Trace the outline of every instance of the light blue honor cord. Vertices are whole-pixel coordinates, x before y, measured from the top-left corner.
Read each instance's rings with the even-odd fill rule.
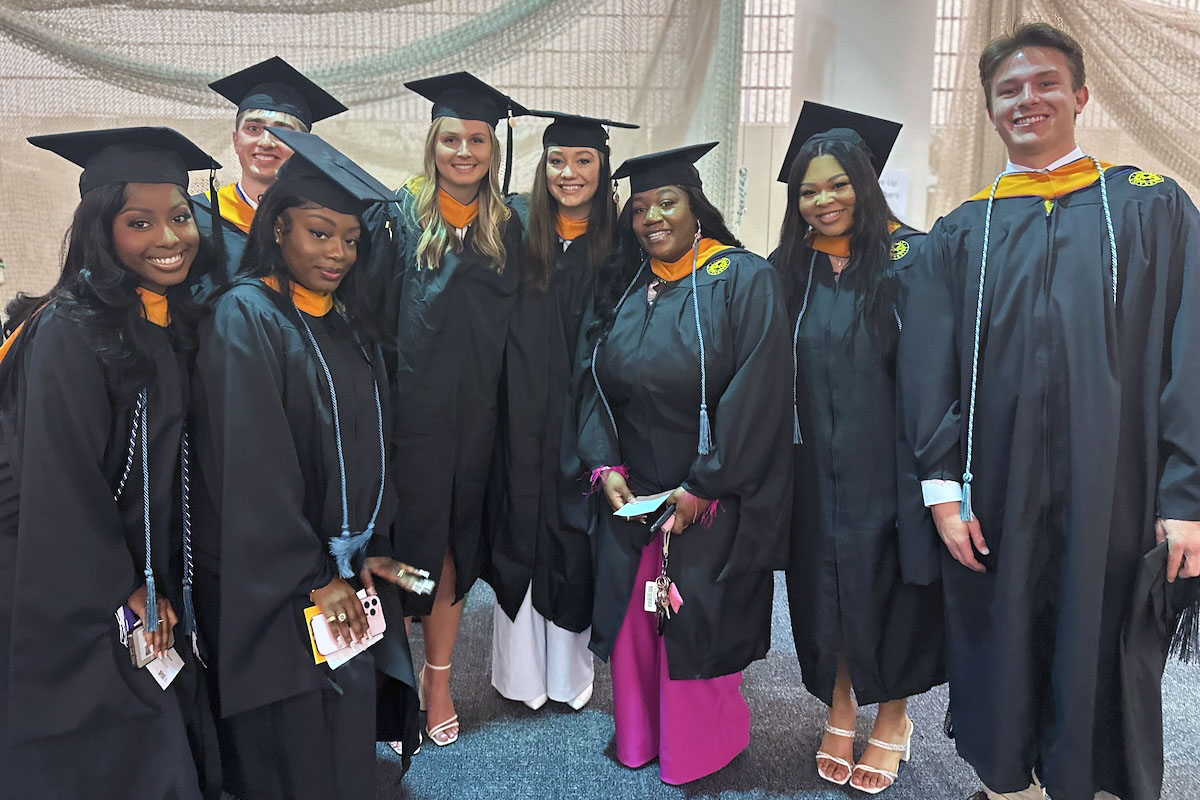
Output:
[[[989,192],[985,216],[983,245],[976,308],[967,432],[967,453],[964,471],[960,512],[960,519],[968,523],[972,518],[971,485],[974,477],[971,471],[973,460],[973,433],[977,392],[981,327],[985,282],[990,236],[990,224],[996,191],[1005,173],[1001,173],[994,181]],[[1117,311],[1118,264],[1116,242],[1104,171],[1099,161],[1091,156],[1087,156],[1093,163],[1098,173],[1102,204],[1108,238],[1110,255],[1111,285],[1115,319]]]
[[[374,532],[374,528],[382,503],[386,478],[386,453],[383,432],[382,414],[378,381],[372,368],[374,402],[376,407],[381,470],[378,496],[368,524],[363,531],[355,533],[350,532],[349,520],[347,482],[336,390],[324,356],[302,314],[297,313],[324,374],[331,399],[334,433],[339,472],[342,521],[340,535],[330,540],[329,547],[337,565],[339,574],[343,578],[353,577],[352,559],[362,553]],[[367,353],[363,350],[364,359]]]

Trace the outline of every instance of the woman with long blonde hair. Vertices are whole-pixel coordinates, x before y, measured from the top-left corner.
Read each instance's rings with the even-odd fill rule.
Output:
[[[395,558],[428,571],[438,586],[431,597],[407,597],[406,613],[423,619],[426,664],[418,677],[423,708],[428,710],[426,733],[438,747],[457,741],[459,725],[449,690],[451,658],[465,596],[483,569],[482,517],[485,488],[493,452],[503,348],[519,281],[520,222],[505,204],[498,179],[500,156],[495,127],[503,113],[526,113],[509,98],[465,72],[405,84],[433,102],[433,121],[426,140],[423,173],[405,182],[382,216],[366,222],[371,228],[387,222],[392,232],[391,249],[370,266],[383,306],[383,324],[393,347],[394,429],[393,453],[401,510],[394,528]]]

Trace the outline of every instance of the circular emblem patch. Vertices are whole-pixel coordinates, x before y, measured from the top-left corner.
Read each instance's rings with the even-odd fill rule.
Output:
[[[716,276],[721,274],[729,267],[730,261],[728,257],[723,257],[707,265],[706,272],[710,275]]]
[[[902,260],[910,251],[910,246],[908,242],[904,240],[898,240],[892,243],[890,250],[890,259],[894,261]]]
[[[1143,171],[1137,171],[1130,174],[1128,179],[1130,184],[1135,186],[1146,187],[1156,185],[1163,182],[1163,176],[1155,173]]]

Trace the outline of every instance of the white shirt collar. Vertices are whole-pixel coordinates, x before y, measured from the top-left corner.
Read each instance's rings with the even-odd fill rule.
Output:
[[[257,200],[244,190],[240,180],[239,180],[236,185],[237,190],[240,196],[252,209],[256,211],[259,204]]]
[[[1071,152],[1041,169],[1037,169],[1016,164],[1010,158],[1007,162],[1004,174],[1008,174],[1026,172],[1039,172],[1043,173],[1052,171],[1086,156],[1080,147],[1076,146]]]

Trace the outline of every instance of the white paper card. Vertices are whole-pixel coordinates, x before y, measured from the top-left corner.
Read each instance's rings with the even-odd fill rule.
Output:
[[[631,518],[650,514],[661,508],[672,491],[668,490],[657,494],[644,497],[636,497],[632,502],[628,503],[621,508],[613,512],[615,516],[623,518]]]
[[[167,649],[163,655],[152,660],[144,667],[154,678],[161,688],[165,690],[184,667],[184,662],[173,647]]]

